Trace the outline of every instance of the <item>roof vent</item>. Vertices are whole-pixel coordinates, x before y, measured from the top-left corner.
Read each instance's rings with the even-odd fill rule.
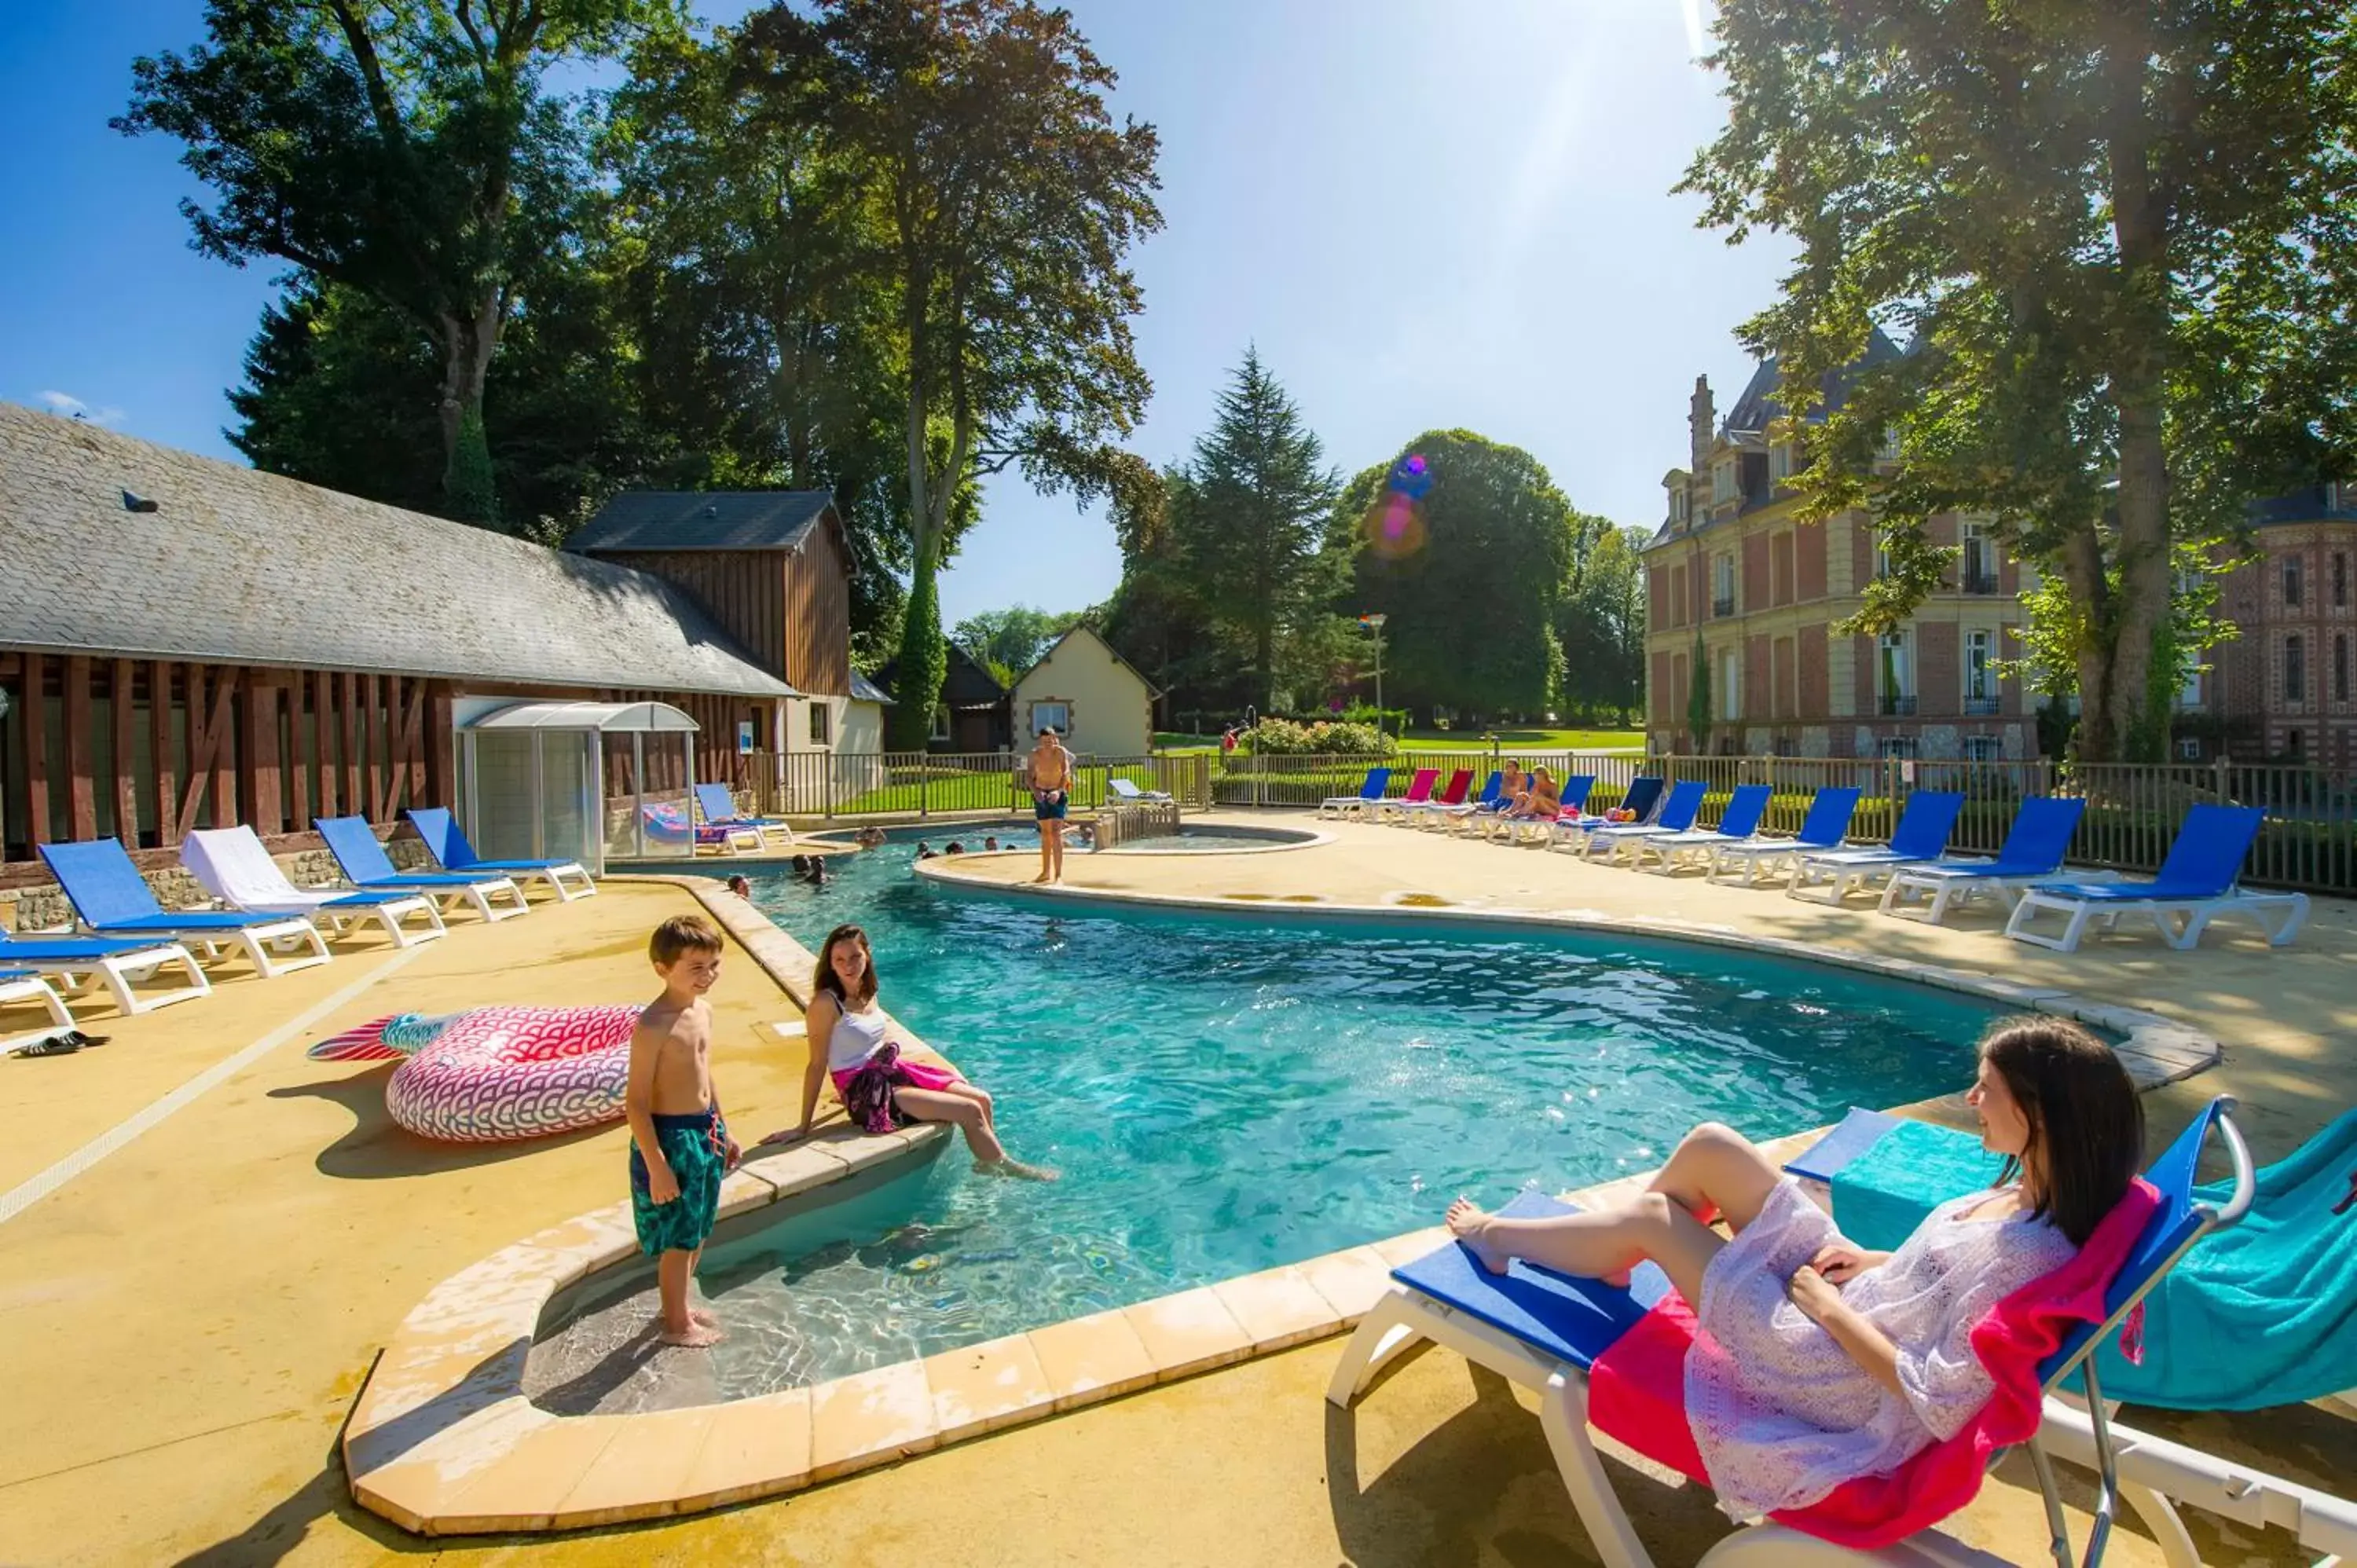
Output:
[[[716,518],[718,514],[716,504],[707,503],[703,510],[704,516],[710,518]]]
[[[134,513],[155,513],[160,510],[159,503],[155,499],[140,496],[124,489],[121,493],[123,505],[125,510]]]

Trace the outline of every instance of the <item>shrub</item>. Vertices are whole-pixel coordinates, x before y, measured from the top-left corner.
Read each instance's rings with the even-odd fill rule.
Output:
[[[1265,718],[1243,736],[1243,745],[1257,756],[1317,755],[1360,757],[1387,757],[1394,747],[1390,739],[1370,725],[1346,723],[1297,724],[1285,719]]]

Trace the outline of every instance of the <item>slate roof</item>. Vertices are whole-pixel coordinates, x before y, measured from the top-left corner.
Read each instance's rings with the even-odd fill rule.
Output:
[[[635,551],[792,550],[832,506],[832,494],[823,490],[793,491],[636,491],[616,496],[566,541],[565,549],[580,554]]]
[[[1730,408],[1722,425],[1722,435],[1765,431],[1772,421],[1785,412],[1773,397],[1781,381],[1777,360],[1772,355],[1759,361],[1749,382]],[[1903,352],[1878,327],[1871,329],[1867,347],[1860,359],[1842,371],[1828,373],[1825,379],[1826,403],[1837,409],[1843,401],[1846,379],[1851,371],[1900,357]]]
[[[874,703],[882,705],[895,705],[892,697],[855,668],[851,672],[849,695],[853,700]]]
[[[12,404],[0,403],[0,642],[44,650],[546,684],[774,697],[798,693],[753,662],[681,590],[643,573],[558,553],[507,535],[394,508],[167,447]],[[156,504],[152,513],[128,510],[125,491]]]
[[[943,705],[956,712],[996,706],[1006,700],[1008,693],[981,664],[954,641],[947,644],[948,662],[942,700]],[[897,659],[880,667],[872,680],[884,692],[897,693]]]

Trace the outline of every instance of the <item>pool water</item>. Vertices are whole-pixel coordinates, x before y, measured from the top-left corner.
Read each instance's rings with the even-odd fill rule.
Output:
[[[1046,1186],[973,1174],[962,1144],[886,1187],[713,1250],[702,1274],[732,1334],[712,1359],[722,1398],[811,1382],[1271,1267],[1434,1223],[1458,1192],[1494,1205],[1527,1186],[1559,1191],[1657,1165],[1685,1127],[1713,1118],[1763,1137],[1838,1119],[1848,1105],[1889,1106],[1964,1087],[1988,1006],[1953,993],[1760,956],[1596,934],[1270,919],[1265,913],[1077,912],[936,889],[911,875],[912,842],[836,858],[837,882],[811,889],[768,867],[748,867],[757,905],[814,951],[835,923],[856,920],[871,933],[885,1006],[996,1096],[1002,1136],[1017,1157],[1059,1167],[1064,1179]],[[770,1127],[739,1126],[748,1144]]]

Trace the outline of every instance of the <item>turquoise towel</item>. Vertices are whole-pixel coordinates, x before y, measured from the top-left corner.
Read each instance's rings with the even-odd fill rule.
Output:
[[[2192,1410],[2237,1411],[2293,1403],[2357,1389],[2357,1208],[2334,1216],[2357,1164],[2357,1109],[2345,1113],[2291,1156],[2258,1173],[2254,1208],[2238,1225],[2201,1241],[2147,1299],[2143,1364],[2131,1366],[2110,1340],[2099,1351],[2098,1369],[2105,1395],[2141,1404]],[[1835,1220],[1853,1240],[1879,1250],[1892,1247],[1938,1202],[1986,1186],[1996,1166],[1970,1135],[1904,1122],[1834,1176]],[[2222,1205],[2230,1189],[2222,1182],[2196,1189],[2199,1199]]]

